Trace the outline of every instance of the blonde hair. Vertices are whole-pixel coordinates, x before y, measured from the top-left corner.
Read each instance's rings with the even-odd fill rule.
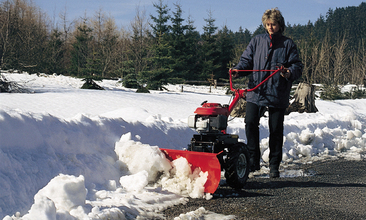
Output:
[[[273,21],[278,23],[280,27],[280,32],[283,33],[285,29],[285,22],[284,18],[281,13],[278,9],[277,7],[275,8],[269,9],[265,11],[262,17],[262,23],[265,28],[266,26],[266,22],[269,20],[273,20]]]

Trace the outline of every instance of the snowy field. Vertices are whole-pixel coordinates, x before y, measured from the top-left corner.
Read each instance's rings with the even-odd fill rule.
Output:
[[[53,75],[4,74],[9,81],[15,81],[29,89],[32,93],[0,93],[0,218],[7,220],[14,219],[34,220],[112,219],[138,219],[165,218],[159,212],[169,207],[185,203],[189,198],[200,198],[211,199],[212,195],[204,194],[202,189],[205,179],[204,173],[196,172],[192,173],[186,161],[178,160],[171,164],[158,149],[161,148],[182,149],[186,147],[195,131],[187,127],[187,117],[204,101],[228,104],[230,96],[225,95],[225,88],[212,89],[211,94],[208,87],[184,86],[183,93],[180,86],[168,86],[169,91],[160,92],[152,90],[150,94],[141,94],[129,89],[123,88],[117,81],[107,80],[97,83],[106,89],[102,91],[78,89],[84,84],[80,79]],[[317,113],[292,113],[285,117],[283,160],[280,168],[281,176],[294,176],[305,175],[302,170],[295,170],[290,167],[296,162],[310,163],[316,160],[335,159],[342,157],[352,160],[360,160],[366,158],[366,99],[331,101],[316,100]],[[268,131],[267,118],[263,117],[260,124],[262,160],[261,170],[251,175],[251,178],[268,178]],[[175,219],[232,219],[234,216],[223,216],[201,208],[191,213],[183,213]],[[229,122],[228,132],[238,134],[242,141],[246,142],[243,119],[235,118]]]

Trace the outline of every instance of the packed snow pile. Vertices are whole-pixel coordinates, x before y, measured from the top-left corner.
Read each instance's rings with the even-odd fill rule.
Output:
[[[115,150],[119,158],[118,162],[122,163],[121,169],[127,168],[131,175],[125,175],[120,178],[120,182],[121,186],[129,191],[142,191],[149,183],[153,183],[157,187],[161,187],[165,190],[181,195],[193,198],[200,198],[204,196],[204,185],[207,180],[207,172],[202,172],[198,167],[192,172],[190,165],[186,159],[182,157],[171,162],[167,159],[162,151],[156,146],[152,146],[131,140],[131,134],[129,133],[122,136],[119,142],[117,142]]]
[[[168,85],[169,91],[160,92],[152,90],[150,94],[142,94],[122,87],[118,81],[108,80],[98,83],[106,90],[80,90],[83,80],[57,75],[5,74],[7,79],[21,85],[32,93],[0,93],[0,219],[107,219],[164,218],[159,212],[171,206],[185,203],[189,197],[210,199],[212,195],[205,195],[202,189],[208,174],[198,170],[191,171],[186,160],[182,158],[173,162],[166,160],[159,148],[184,149],[195,132],[187,127],[187,119],[203,101],[227,104],[231,98],[225,94],[226,88],[210,89],[206,87],[186,86],[181,93],[181,85]],[[316,99],[317,113],[292,113],[285,118],[283,161],[280,171],[282,176],[292,176],[305,175],[301,170],[292,170],[290,165],[294,162],[312,163],[312,161],[343,157],[352,160],[365,159],[366,145],[366,99],[356,100],[326,101]],[[262,177],[268,173],[268,119],[263,117],[260,125],[262,160],[262,169],[257,173]],[[246,142],[243,119],[236,118],[229,122],[228,132],[239,135],[241,141]],[[183,219],[192,216],[211,216],[215,214],[203,208],[191,213],[184,213],[178,218]]]

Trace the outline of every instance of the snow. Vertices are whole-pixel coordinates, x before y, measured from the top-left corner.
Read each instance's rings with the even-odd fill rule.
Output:
[[[106,80],[97,83],[107,90],[100,91],[79,89],[84,82],[79,79],[58,75],[38,75],[4,73],[8,80],[17,82],[31,91],[30,93],[0,93],[0,217],[6,220],[15,219],[55,219],[59,220],[86,219],[148,219],[165,217],[158,212],[172,206],[186,203],[189,198],[200,198],[211,199],[212,195],[203,193],[203,185],[208,175],[198,169],[192,172],[186,160],[181,158],[173,162],[167,160],[158,148],[181,149],[186,147],[195,131],[187,127],[187,119],[203,101],[227,104],[231,98],[225,94],[226,88],[210,88],[203,86],[184,86],[181,92],[182,85],[168,85],[169,91],[152,91],[148,94],[135,93],[133,89],[124,88],[118,81]],[[332,101],[316,100],[317,113],[292,113],[285,117],[283,160],[280,170],[282,176],[292,177],[306,175],[302,170],[294,170],[291,165],[295,163],[309,163],[319,160],[345,158],[352,160],[360,160],[365,158],[366,146],[366,99]],[[251,175],[251,178],[268,178],[268,118],[262,117],[260,126],[262,161],[261,170]],[[182,214],[175,219],[233,219],[235,216],[222,216],[202,207],[193,212]],[[241,141],[246,142],[243,119],[235,118],[229,122],[228,132],[239,135]]]

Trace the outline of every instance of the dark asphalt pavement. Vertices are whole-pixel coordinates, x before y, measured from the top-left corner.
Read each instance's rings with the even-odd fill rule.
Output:
[[[305,165],[301,164],[297,165],[299,169],[303,169],[306,174],[315,174],[301,177],[272,179],[266,178],[250,178],[244,190],[236,191],[226,186],[219,186],[211,200],[197,199],[190,199],[187,204],[174,207],[164,211],[164,215],[169,219],[173,219],[181,214],[196,210],[201,207],[213,212],[226,215],[234,215],[239,219],[346,219],[353,219],[366,220],[366,160],[356,161],[350,161],[343,159],[320,161]]]

